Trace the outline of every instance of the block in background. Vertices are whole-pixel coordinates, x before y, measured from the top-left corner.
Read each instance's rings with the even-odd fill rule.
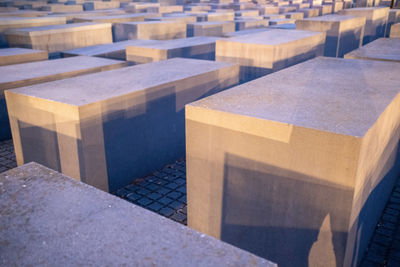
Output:
[[[191,23],[187,24],[187,36],[189,37],[204,36],[216,36],[218,37],[223,36],[228,33],[234,32],[235,30],[235,23],[232,21],[228,21],[226,22],[203,22]]]
[[[374,60],[387,61],[395,62],[400,63],[400,38],[380,38],[376,40],[349,53],[344,56],[345,58],[354,59]],[[400,69],[400,64],[399,67]]]
[[[107,44],[92,46],[84,47],[71,50],[67,50],[60,53],[63,57],[78,56],[76,55],[87,56],[92,56],[101,57],[120,60],[126,60],[126,47],[129,46],[139,45],[156,44],[162,41],[156,40],[126,40],[128,41],[123,41]]]
[[[138,177],[142,177],[185,155],[185,124],[184,105],[234,85],[238,82],[238,66],[229,63],[190,59],[176,58],[168,60],[134,66],[52,82],[5,91],[17,161],[18,165],[34,161],[101,189],[112,192],[128,184]]]
[[[5,31],[8,30],[18,28],[24,28],[51,25],[66,24],[66,17],[4,17],[0,16],[0,47],[6,47],[8,44],[5,34]]]
[[[0,66],[16,64],[22,63],[40,61],[49,59],[48,58],[48,53],[45,51],[36,50],[21,48],[2,48],[4,49],[0,49]]]
[[[366,22],[363,41],[363,44],[366,44],[378,38],[384,37],[387,21],[388,21],[389,9],[388,7],[370,7],[366,8],[355,8],[345,9],[338,12],[339,15],[345,15],[362,17],[366,17]]]
[[[112,43],[111,23],[73,23],[71,24],[57,25],[7,30],[6,34],[9,45],[14,46],[34,49],[43,50],[50,52],[55,52],[82,47],[108,43]]]
[[[398,63],[367,60],[354,60],[320,57],[280,71],[190,104],[186,106],[186,122],[188,226],[275,262],[280,266],[358,266],[400,172],[399,150],[398,146],[400,135],[400,104]]]
[[[114,29],[114,41],[120,41],[132,39],[148,39],[163,40],[185,38],[186,36],[186,23],[182,22],[168,21],[147,21],[143,22],[136,22],[116,23]]]
[[[216,45],[216,60],[236,63],[240,65],[240,81],[245,82],[284,68],[296,64],[314,57],[323,55],[325,39],[325,33],[321,33],[306,31],[291,30],[273,29],[275,30],[265,31],[258,33],[250,34],[224,39],[217,40]]]
[[[355,49],[359,48],[362,44],[366,19],[362,17],[348,16],[332,14],[323,16],[304,19],[296,21],[296,29],[320,32],[326,32],[326,38],[324,55],[332,57],[342,57],[347,53]]]
[[[191,58],[209,60],[215,60],[215,43],[218,38],[216,37],[200,36],[202,37],[193,37],[163,41],[159,41],[154,43],[131,45],[127,46],[126,51],[126,56],[127,60],[136,64],[153,62],[177,57],[186,58]]]

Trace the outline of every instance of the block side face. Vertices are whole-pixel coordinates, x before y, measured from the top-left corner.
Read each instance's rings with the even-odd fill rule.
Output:
[[[388,106],[368,132],[363,139],[361,148],[356,180],[355,192],[353,202],[353,208],[349,228],[349,233],[347,253],[347,264],[359,264],[374,231],[377,223],[390,196],[396,181],[400,173],[400,152],[399,148],[400,134],[400,93]]]
[[[184,265],[196,258],[196,266],[223,266],[235,259],[235,264],[276,267],[276,264],[197,232],[158,215],[60,174],[35,163],[30,163],[0,175],[0,199],[1,203],[0,242],[9,244],[0,250],[0,257],[5,264],[14,263],[18,265],[41,265],[41,258],[53,266],[76,265],[143,265],[154,264],[158,266],[171,266]],[[19,198],[13,198],[17,193]]]
[[[257,254],[274,260],[279,264],[286,265],[306,263],[311,255],[313,260],[317,260],[318,256],[325,257],[326,262],[343,261],[352,201],[360,142],[358,138],[317,131],[300,127],[206,109],[189,105],[186,109],[186,144],[188,208],[188,223],[190,227]],[[329,242],[322,245],[322,248],[312,248],[318,234],[326,230],[335,237],[335,253]],[[330,228],[321,230],[326,219],[330,224]]]
[[[105,155],[105,163],[109,189],[112,192],[121,187],[128,184],[136,178],[142,177],[167,164],[184,156],[185,152],[185,139],[184,106],[189,103],[218,92],[237,83],[238,67],[233,65],[229,65],[215,70],[196,74],[185,78],[173,81],[128,94],[114,97],[81,107],[81,116],[87,118],[87,132],[82,125],[82,135],[87,137],[88,143],[94,143],[88,146],[87,162],[85,159],[85,169],[94,171],[84,177],[96,180],[102,174],[92,175],[95,171],[99,172],[103,158],[99,159],[100,155]],[[90,114],[95,112],[94,118]],[[98,141],[92,140],[98,137]]]
[[[80,173],[78,168],[78,144],[80,140],[79,123],[79,117],[77,107],[54,102],[6,91],[6,98],[10,124],[13,136],[14,147],[18,165],[33,161],[37,162],[55,170],[65,173],[75,178],[80,179]]]

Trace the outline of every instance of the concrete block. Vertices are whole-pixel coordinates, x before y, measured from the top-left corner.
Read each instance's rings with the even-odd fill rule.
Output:
[[[182,15],[171,16],[167,16],[157,17],[146,18],[145,21],[171,21],[189,23],[196,23],[197,21],[197,17],[195,16],[190,15],[186,14],[182,14]]]
[[[35,84],[62,79],[79,75],[107,70],[121,67],[126,65],[128,63],[119,61],[98,58],[86,57],[72,57],[74,58],[41,61],[14,65],[0,66],[0,140],[10,139],[11,135],[4,95],[4,90],[14,88]],[[23,108],[21,112],[25,112]]]
[[[389,12],[388,20],[387,25],[385,31],[385,37],[389,37],[390,33],[391,26],[394,24],[399,23],[400,23],[400,9],[391,9]]]
[[[339,11],[339,15],[345,15],[362,17],[366,17],[366,22],[364,35],[363,44],[368,43],[376,39],[384,36],[386,26],[388,19],[389,11],[389,7],[372,7],[368,8],[356,8],[346,9]]]
[[[233,12],[215,12],[217,13],[212,13],[200,14],[196,15],[197,17],[197,21],[200,22],[208,21],[210,22],[215,21],[213,22],[217,21],[221,22],[222,21],[233,21],[235,16],[235,13]]]
[[[126,60],[126,47],[129,46],[159,43],[161,41],[155,40],[129,40],[125,41],[122,41],[109,44],[98,45],[79,48],[71,50],[67,50],[62,52],[61,53],[63,57],[78,56],[78,55],[85,56],[92,56],[101,57],[120,60]]]
[[[150,18],[158,15],[155,13],[138,13],[136,14],[128,14],[100,16],[94,16],[79,18],[74,18],[74,22],[76,23],[83,22],[87,22],[106,23],[112,23],[133,22],[141,22],[145,20],[146,18]]]
[[[47,5],[40,8],[40,10],[45,11],[56,13],[71,12],[79,12],[83,11],[83,6],[81,5],[72,5],[54,4],[47,4]]]
[[[400,38],[400,23],[396,23],[398,24],[394,24],[391,26],[390,33],[390,38]]]
[[[88,46],[100,44],[112,43],[111,23],[74,23],[72,24],[57,25],[27,28],[7,30],[6,35],[9,45],[14,46],[34,49],[43,50],[50,52],[54,52]]]
[[[319,9],[315,8],[306,8],[302,9],[299,9],[299,12],[302,12],[304,14],[304,18],[307,18],[319,16]]]
[[[187,35],[188,37],[199,36],[216,36],[218,37],[235,31],[235,23],[232,21],[229,21],[225,22],[203,22],[191,23],[187,24]]]
[[[317,56],[323,55],[325,39],[325,33],[319,33],[307,31],[288,30],[274,29],[274,30],[224,39],[217,40],[216,45],[216,60],[236,63],[240,65],[240,81],[243,82],[256,78],[301,62]]]
[[[144,176],[159,168],[185,155],[185,137],[184,108],[186,104],[220,91],[237,83],[238,79],[238,66],[229,63],[190,59],[177,58],[168,60],[134,66],[93,74],[5,91],[17,161],[19,165],[32,161],[37,162],[101,189],[112,192],[128,184],[136,178]]]
[[[147,21],[145,22],[138,22],[116,23],[114,30],[114,41],[120,41],[132,39],[145,39],[166,40],[171,39],[186,38],[186,23],[181,22],[169,21]]]
[[[323,16],[304,19],[304,20],[296,20],[296,29],[320,32],[326,32],[326,39],[324,55],[334,57],[342,57],[347,53],[361,46],[364,34],[365,23],[366,21],[364,17],[347,16],[332,14]]]
[[[317,8],[319,11],[319,16],[328,15],[326,14],[331,14],[332,12],[332,6],[330,5],[313,5],[313,8]]]
[[[42,26],[51,25],[66,24],[66,17],[55,17],[57,18],[51,17],[0,17],[0,47],[5,47],[8,45],[7,40],[4,34],[6,30],[18,28],[24,28]]]
[[[259,28],[243,30],[238,31],[230,33],[224,35],[224,37],[235,37],[243,35],[258,33],[266,31],[272,30],[274,29],[270,27],[267,27],[263,28]]]
[[[400,104],[398,63],[367,60],[354,60],[319,57],[190,104],[186,106],[186,141],[188,220],[189,227],[276,262],[280,266],[358,266],[395,183],[400,174],[399,148],[400,128]]]
[[[295,19],[295,20],[299,19],[303,19],[304,17],[304,13],[302,12],[289,12],[284,14],[285,16],[285,18],[290,19]]]
[[[149,265],[162,266],[182,266],[189,262],[194,266],[232,266],[236,265],[249,266],[277,267],[276,264],[193,230],[147,210],[51,170],[36,163],[30,163],[0,175],[0,199],[2,207],[0,211],[0,242],[7,245],[0,250],[0,259],[3,265],[36,266],[45,264],[53,266],[81,266],[85,265],[108,266],[145,266]]]
[[[101,1],[96,1],[86,2],[86,0],[83,4],[83,9],[86,11],[97,10],[106,9],[119,8],[120,6],[120,2],[118,1],[107,1],[109,2]]]
[[[380,38],[376,40],[349,53],[344,56],[345,58],[356,59],[375,60],[388,61],[400,63],[400,38]],[[399,67],[400,69],[400,64]]]
[[[242,18],[244,19],[236,19],[235,22],[235,27],[236,31],[239,31],[247,29],[260,28],[267,27],[269,26],[269,22],[268,20],[260,19],[246,18]]]
[[[32,62],[36,61],[47,60],[48,58],[48,53],[44,51],[28,49],[20,48],[2,48],[4,49],[0,49],[0,66],[16,64],[28,62]]]
[[[181,39],[177,39],[165,41],[160,41],[156,43],[131,45],[127,46],[126,51],[126,56],[127,60],[135,63],[136,64],[146,63],[159,61],[177,57],[202,59],[207,60],[215,60],[215,45],[217,38],[213,37],[202,36],[200,37],[192,37]]]

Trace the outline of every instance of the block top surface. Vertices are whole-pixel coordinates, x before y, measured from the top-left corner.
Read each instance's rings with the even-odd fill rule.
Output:
[[[380,115],[399,93],[400,76],[398,71],[399,67],[398,63],[363,60],[340,59],[319,57],[241,85],[190,104],[189,106],[198,107],[277,122],[341,134],[359,137],[363,137]]]
[[[97,23],[88,22],[84,23],[78,23],[64,24],[44,26],[26,28],[22,28],[12,29],[7,31],[7,34],[28,35],[37,35],[53,33],[67,32],[76,31],[89,30],[93,30],[99,28],[109,28],[111,29],[112,24],[110,23]]]
[[[400,63],[400,38],[380,38],[370,43],[357,49],[345,55],[345,57],[352,58],[372,59],[381,60],[394,61]],[[400,64],[399,66],[399,74],[400,72]]]
[[[162,41],[156,40],[145,40],[137,39],[135,40],[131,40],[123,41],[107,44],[105,44],[90,46],[64,51],[64,53],[71,54],[76,54],[80,55],[93,56],[97,55],[116,51],[125,50],[127,46],[144,45],[158,43]]]
[[[149,44],[144,43],[143,46],[147,48],[157,49],[164,50],[179,48],[189,47],[199,45],[212,44],[216,42],[216,40],[220,39],[221,38],[204,36],[200,36],[198,37],[191,37],[179,39],[165,40],[167,41],[161,41],[154,43],[147,43]],[[140,44],[137,45],[140,46]]]
[[[267,45],[278,45],[300,40],[306,38],[317,36],[324,33],[313,32],[309,31],[295,30],[275,29],[270,31],[264,31],[252,34],[242,36],[238,36],[225,39],[220,41],[227,42],[235,42],[252,44]]]
[[[329,22],[338,22],[350,20],[359,20],[359,17],[344,15],[331,14],[329,15],[320,16],[308,18],[301,19],[307,21],[312,21]]]
[[[21,55],[25,54],[42,53],[46,51],[44,51],[31,49],[23,48],[2,48],[4,49],[0,49],[0,57],[6,56]]]
[[[111,98],[145,90],[153,87],[198,75],[219,70],[223,68],[232,66],[235,64],[203,60],[180,58],[174,58],[168,60],[132,66],[88,75],[51,82],[9,90],[11,92],[78,106],[84,105]]]
[[[103,266],[186,266],[189,262],[191,266],[276,266],[276,264],[228,244],[200,233],[147,210],[51,170],[36,163],[31,163],[0,174],[0,243],[5,244],[0,251],[0,259],[3,265],[33,266],[37,265],[64,266],[94,265]]]
[[[17,81],[32,79],[47,76],[82,70],[110,65],[123,63],[123,61],[114,60],[102,58],[82,56],[78,56],[76,57],[72,57],[59,59],[34,62],[11,65],[4,66],[0,66],[0,90],[2,89],[1,84],[9,83]]]

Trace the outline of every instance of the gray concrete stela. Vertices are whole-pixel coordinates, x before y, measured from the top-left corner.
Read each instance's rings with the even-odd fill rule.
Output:
[[[59,0],[0,0],[0,265],[124,265],[187,266],[220,266],[317,267],[400,266],[400,0]]]

